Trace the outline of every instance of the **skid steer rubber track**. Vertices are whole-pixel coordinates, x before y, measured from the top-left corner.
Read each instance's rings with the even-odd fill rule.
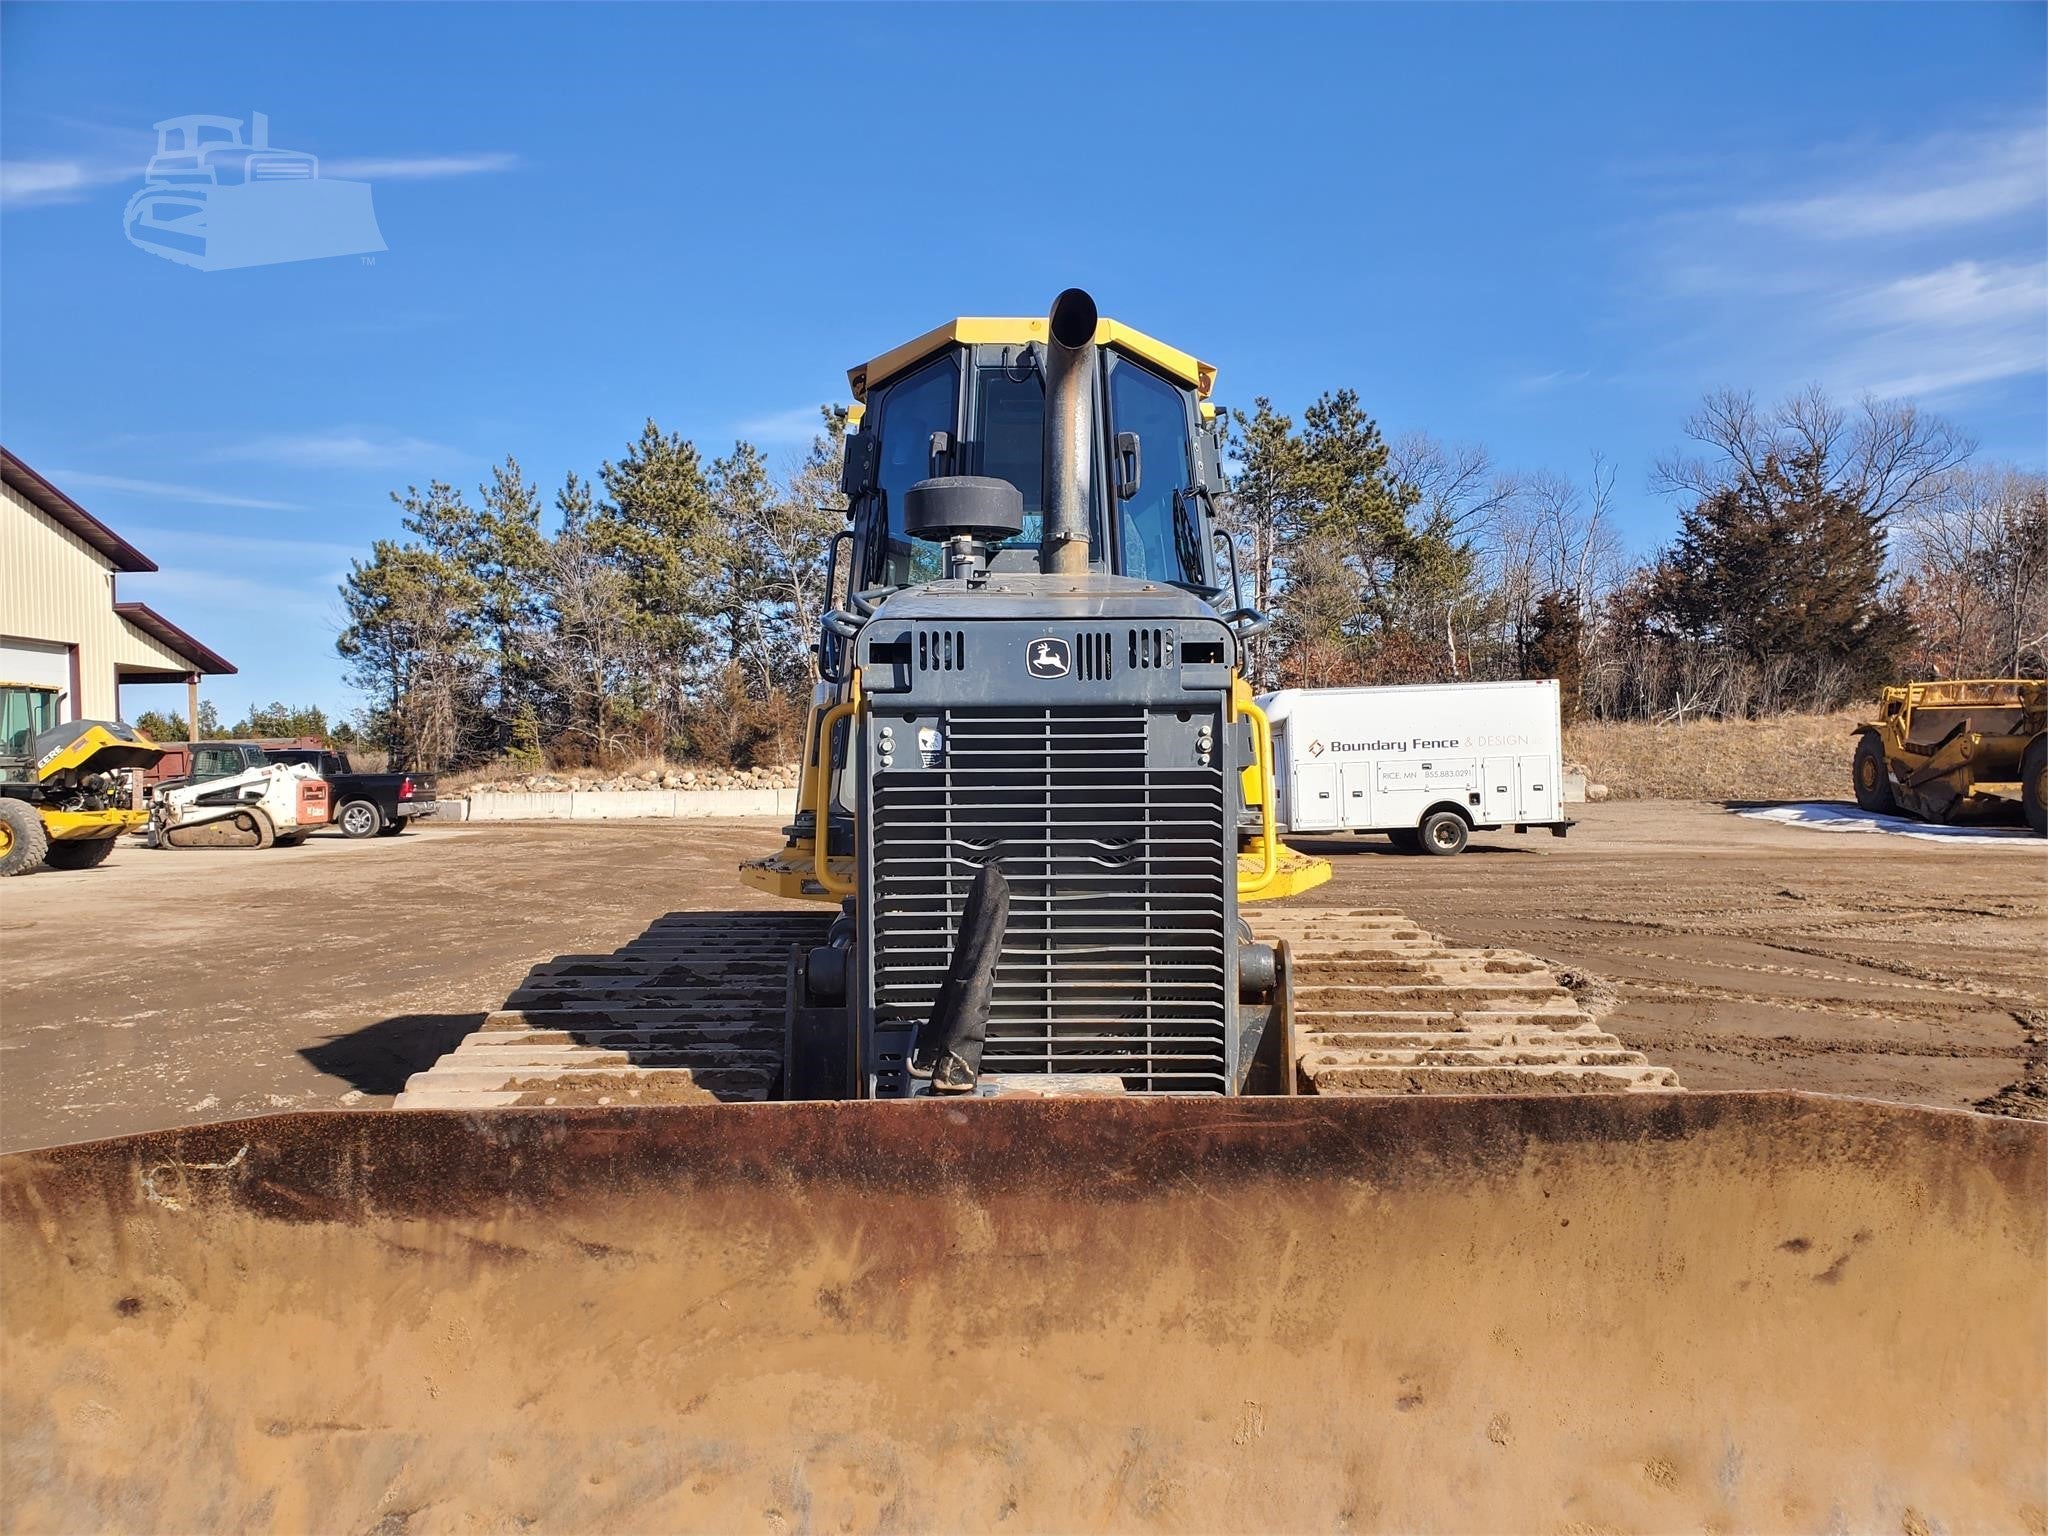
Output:
[[[612,955],[564,955],[536,966],[501,1008],[429,1069],[412,1075],[393,1107],[405,1109],[468,1109],[520,1105],[595,1105],[767,1100],[778,1095],[792,954],[824,942],[831,913],[672,913]]]
[[[1407,1094],[1567,1094],[1678,1091],[1676,1072],[1652,1063],[1601,1028],[1543,962],[1521,951],[1456,946],[1389,908],[1262,909],[1252,921],[1261,940],[1286,940],[1293,960],[1294,1038],[1301,1091],[1322,1095]]]

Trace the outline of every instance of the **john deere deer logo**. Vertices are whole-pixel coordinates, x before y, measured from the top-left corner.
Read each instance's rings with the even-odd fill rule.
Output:
[[[1051,679],[1067,675],[1071,664],[1070,651],[1066,640],[1047,637],[1032,642],[1027,653],[1027,669],[1032,677]]]

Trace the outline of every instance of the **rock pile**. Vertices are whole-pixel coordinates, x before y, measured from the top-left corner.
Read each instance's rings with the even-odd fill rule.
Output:
[[[795,788],[799,781],[799,767],[795,763],[749,769],[725,768],[680,768],[648,769],[608,775],[596,769],[554,772],[545,771],[472,784],[468,791],[483,793],[621,792],[655,790],[711,790]]]

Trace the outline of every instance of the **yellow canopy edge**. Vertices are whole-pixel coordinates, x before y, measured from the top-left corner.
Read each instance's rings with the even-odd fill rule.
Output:
[[[848,376],[854,399],[864,402],[870,386],[882,383],[951,344],[1025,344],[1046,341],[1047,323],[1045,317],[961,317],[950,321],[849,370]],[[1094,339],[1098,346],[1115,346],[1192,387],[1202,399],[1210,396],[1215,380],[1214,366],[1118,321],[1099,320]]]

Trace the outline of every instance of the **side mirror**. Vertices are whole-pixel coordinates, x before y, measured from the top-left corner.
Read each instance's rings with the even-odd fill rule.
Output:
[[[1126,431],[1117,433],[1114,442],[1114,458],[1116,493],[1119,500],[1130,500],[1136,493],[1141,483],[1141,448],[1137,433]]]
[[[849,433],[843,440],[841,492],[849,497],[859,496],[874,483],[878,466],[878,442],[868,432]]]

